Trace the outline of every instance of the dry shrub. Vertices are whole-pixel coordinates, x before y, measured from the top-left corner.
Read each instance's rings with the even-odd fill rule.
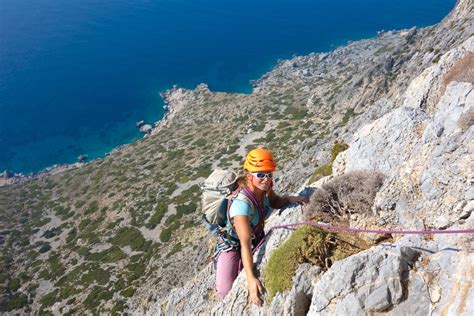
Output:
[[[469,52],[466,56],[457,61],[444,77],[442,82],[441,91],[441,95],[443,95],[447,86],[453,81],[460,82],[465,82],[474,83],[474,53]]]
[[[472,105],[466,112],[462,113],[458,121],[458,125],[461,129],[464,132],[468,130],[474,123],[474,108]]]
[[[384,177],[382,173],[375,171],[362,170],[349,172],[336,178],[325,184],[322,188],[314,193],[306,210],[309,218],[315,218],[318,214],[320,218],[323,214],[328,215],[332,218],[343,218],[350,214],[354,213],[365,214],[370,213],[376,195],[383,183]]]

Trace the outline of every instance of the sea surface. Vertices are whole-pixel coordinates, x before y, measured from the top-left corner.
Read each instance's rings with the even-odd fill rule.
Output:
[[[276,59],[330,50],[349,41],[376,36],[376,31],[428,26],[439,22],[454,6],[456,0],[188,0],[0,0],[0,172],[6,169],[26,174],[36,172],[54,164],[75,162],[80,154],[87,154],[91,159],[103,156],[115,147],[142,137],[135,126],[136,121],[154,122],[162,118],[164,111],[160,93],[175,84],[193,89],[198,83],[206,82],[212,90],[251,93],[250,80],[257,79],[276,64]]]

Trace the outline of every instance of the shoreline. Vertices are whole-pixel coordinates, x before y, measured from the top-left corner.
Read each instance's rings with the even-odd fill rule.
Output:
[[[143,132],[143,136],[139,139],[134,139],[130,142],[122,144],[105,153],[101,156],[86,162],[62,163],[54,164],[39,171],[26,174],[6,169],[0,173],[0,187],[23,183],[43,177],[82,167],[107,157],[122,149],[135,143],[135,142],[154,135],[165,126],[168,126],[175,115],[181,111],[183,104],[177,102],[183,96],[186,91],[190,91],[205,90],[213,92],[219,92],[235,94],[243,94],[250,95],[259,92],[263,90],[267,80],[271,74],[277,71],[286,64],[299,57],[312,56],[321,56],[325,57],[341,48],[356,42],[377,38],[396,32],[407,32],[413,28],[419,30],[432,27],[439,24],[450,15],[451,12],[436,24],[419,28],[416,25],[409,29],[383,30],[376,31],[376,34],[372,37],[365,37],[354,40],[345,40],[337,46],[331,45],[327,51],[316,52],[312,52],[302,55],[294,54],[289,58],[275,60],[272,67],[262,74],[256,79],[251,79],[248,81],[251,89],[251,93],[241,92],[211,91],[206,83],[200,83],[193,89],[181,87],[175,84],[170,88],[159,93],[163,101],[164,114],[162,118],[152,123],[152,128],[146,132]],[[11,177],[3,177],[10,172]],[[87,156],[87,152],[82,154]]]

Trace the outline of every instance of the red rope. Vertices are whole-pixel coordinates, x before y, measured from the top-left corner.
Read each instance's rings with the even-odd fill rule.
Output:
[[[352,228],[353,227],[335,226],[327,223],[317,222],[304,221],[300,222],[291,224],[277,225],[272,227],[265,236],[254,249],[253,252],[254,252],[262,245],[266,238],[274,229],[287,228],[291,228],[299,226],[312,226],[330,230],[363,233],[393,234],[474,234],[474,229],[468,229],[446,230],[398,230],[376,229]]]

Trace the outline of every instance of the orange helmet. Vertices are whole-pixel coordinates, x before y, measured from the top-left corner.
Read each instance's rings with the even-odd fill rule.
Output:
[[[276,169],[276,165],[273,159],[271,152],[264,148],[259,147],[250,151],[246,157],[244,164],[244,170],[251,172],[274,172]]]

